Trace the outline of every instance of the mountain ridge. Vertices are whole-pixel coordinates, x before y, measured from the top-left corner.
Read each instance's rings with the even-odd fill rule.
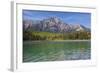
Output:
[[[51,32],[59,33],[70,32],[83,31],[89,31],[90,33],[90,29],[80,24],[75,24],[73,25],[63,22],[60,18],[56,17],[51,17],[41,20],[33,20],[35,21],[31,20],[23,20],[23,26],[24,30],[38,31],[42,31]]]

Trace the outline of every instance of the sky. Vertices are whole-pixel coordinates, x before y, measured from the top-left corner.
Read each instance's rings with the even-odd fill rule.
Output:
[[[80,24],[85,26],[89,28],[91,28],[91,13],[84,13],[80,12],[82,13],[78,12],[62,12],[58,11],[60,12],[56,11],[41,11],[37,10],[39,11],[35,10],[23,10],[23,14],[22,12],[23,16],[23,19],[28,20],[41,20],[51,17],[56,17],[60,18],[63,22],[70,24],[74,24],[72,25],[76,24]]]

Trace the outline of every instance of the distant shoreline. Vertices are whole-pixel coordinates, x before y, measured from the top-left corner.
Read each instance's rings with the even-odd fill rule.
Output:
[[[25,40],[28,41],[92,41],[90,40]]]
[[[78,42],[83,41],[81,42],[90,41],[92,40],[43,40],[31,41],[27,40],[29,41],[22,41],[25,42]]]

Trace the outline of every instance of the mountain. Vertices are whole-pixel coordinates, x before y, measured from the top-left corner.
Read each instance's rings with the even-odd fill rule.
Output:
[[[62,21],[60,18],[56,17],[51,17],[46,19],[40,20],[33,20],[35,21],[31,20],[23,20],[23,26],[24,30],[38,31],[42,31],[51,32],[61,33],[66,32],[70,32],[83,31],[90,31],[90,29],[82,25],[78,24],[73,24],[75,25],[68,24]]]

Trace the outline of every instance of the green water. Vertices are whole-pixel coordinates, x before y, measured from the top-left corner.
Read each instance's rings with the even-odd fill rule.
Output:
[[[86,60],[91,58],[91,48],[90,50],[91,46],[90,41],[24,41],[23,44],[23,62],[38,62],[53,61],[62,61],[66,60],[64,61],[71,60]]]

